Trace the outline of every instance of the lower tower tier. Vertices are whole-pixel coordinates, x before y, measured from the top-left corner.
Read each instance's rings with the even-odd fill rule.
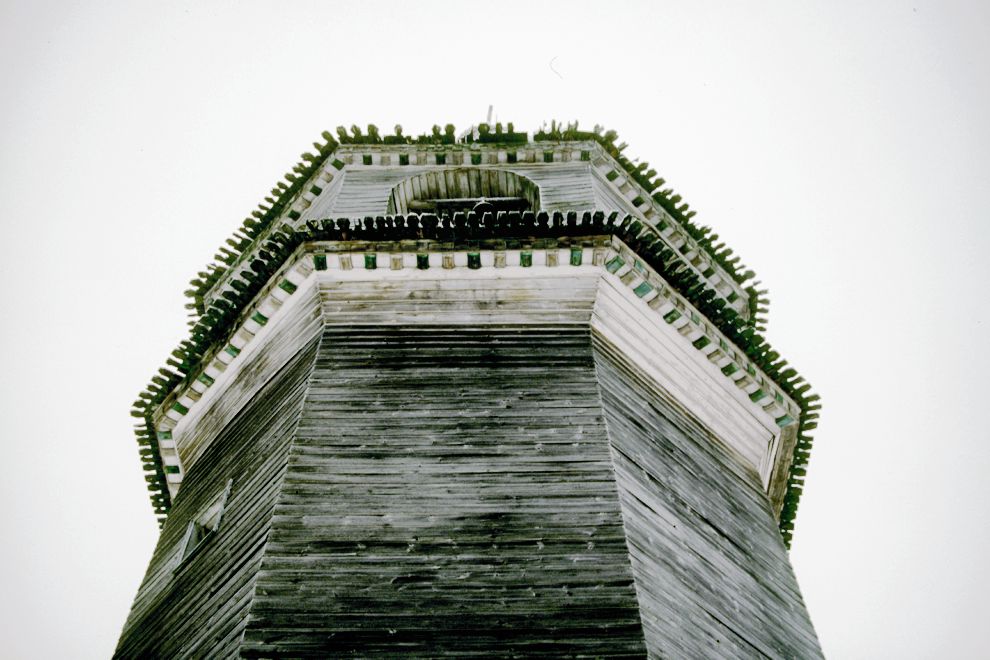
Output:
[[[620,253],[589,255],[570,269],[542,264],[496,271],[483,259],[477,271],[315,271],[304,254],[274,312],[266,309],[249,342],[234,346],[222,372],[167,432],[184,472],[160,540],[117,649],[116,657],[559,656],[632,657],[820,657],[821,653],[777,528],[774,454],[788,440],[758,398],[725,376],[717,356],[680,325],[620,268],[605,269]]]

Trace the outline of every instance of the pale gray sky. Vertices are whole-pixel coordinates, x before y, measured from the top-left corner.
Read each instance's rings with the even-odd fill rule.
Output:
[[[990,191],[990,3],[919,2],[637,3],[3,2],[0,6],[0,266],[4,289],[0,347],[3,459],[0,565],[0,656],[16,658],[102,658],[111,653],[157,536],[131,431],[129,404],[185,333],[182,291],[192,276],[323,130],[358,122],[419,133],[435,123],[476,124],[493,102],[499,118],[528,131],[553,118],[605,124],[630,144],[628,153],[651,162],[771,289],[770,339],[822,395],[825,404],[792,550],[792,560],[826,653],[833,658],[919,658],[984,656],[989,615],[988,432],[978,413],[988,398],[987,213]]]

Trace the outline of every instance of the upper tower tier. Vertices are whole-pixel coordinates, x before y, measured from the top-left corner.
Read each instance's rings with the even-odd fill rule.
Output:
[[[216,382],[228,366],[289,295],[305,284],[314,270],[455,268],[505,267],[507,250],[514,267],[568,265],[593,266],[621,281],[711,365],[774,431],[772,440],[750,462],[762,477],[785,539],[789,539],[811,444],[807,433],[816,426],[818,398],[761,336],[767,302],[751,281],[753,276],[709,229],[693,223],[694,214],[648,164],[626,160],[613,132],[584,132],[556,125],[531,137],[509,126],[476,126],[458,139],[451,125],[416,138],[380,135],[376,127],[325,134],[233,235],[187,291],[195,314],[191,335],[175,351],[136,403],[133,414],[142,420],[137,433],[156,512],[166,516],[181,481],[182,468],[172,428]]]
[[[392,214],[433,213],[440,215],[458,210],[453,206],[418,204],[414,202],[455,198],[527,197],[524,210],[554,212],[597,210],[632,215],[654,230],[660,243],[681,255],[684,264],[758,329],[762,328],[767,302],[749,281],[755,276],[710,229],[693,223],[694,212],[645,161],[638,164],[623,157],[624,144],[615,145],[615,132],[583,132],[570,127],[537,132],[531,141],[525,133],[506,132],[483,124],[456,141],[452,127],[413,139],[399,134],[381,137],[372,125],[365,134],[353,126],[351,135],[340,126],[336,139],[325,131],[325,143],[315,143],[317,154],[308,152],[215,255],[218,263],[193,280],[190,292],[200,313],[221,295],[242,265],[249,263],[272,232],[279,227],[300,228],[313,219],[344,218],[359,220]]]

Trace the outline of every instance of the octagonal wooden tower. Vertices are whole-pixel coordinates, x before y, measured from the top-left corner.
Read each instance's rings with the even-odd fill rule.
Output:
[[[531,136],[482,125],[457,140],[451,127],[414,139],[338,129],[277,186],[189,290],[197,316],[191,333],[137,401],[138,437],[156,510],[163,520],[161,537],[120,639],[117,657],[496,656],[816,657],[821,654],[786,553],[817,412],[817,398],[761,336],[763,303],[747,272],[646,165],[624,159],[613,134],[558,127]]]

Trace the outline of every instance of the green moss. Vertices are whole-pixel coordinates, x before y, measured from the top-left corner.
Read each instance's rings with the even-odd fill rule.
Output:
[[[645,282],[642,282],[633,289],[633,292],[639,297],[643,297],[652,291],[653,291],[653,287],[649,283]]]

